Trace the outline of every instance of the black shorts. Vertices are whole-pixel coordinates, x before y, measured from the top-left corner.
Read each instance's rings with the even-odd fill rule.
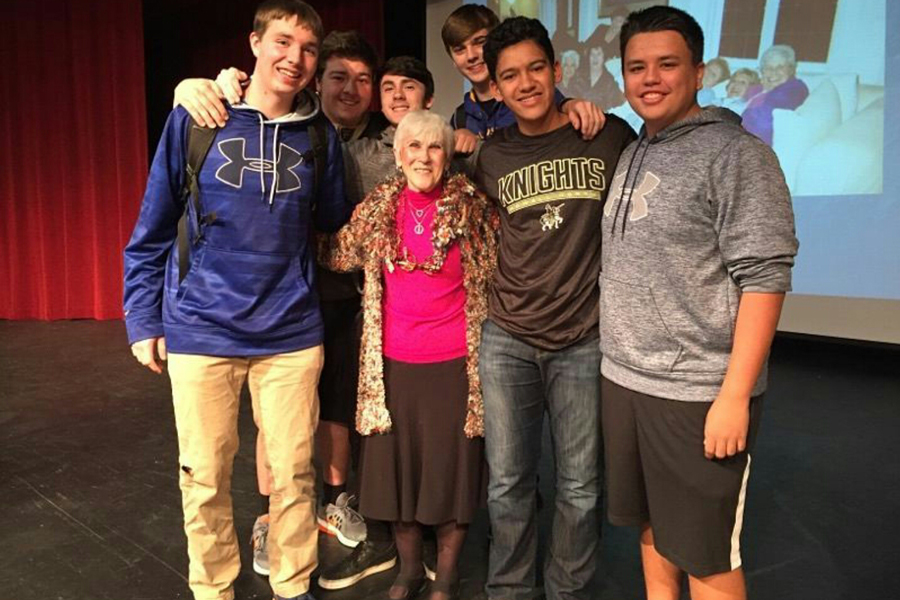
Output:
[[[359,297],[346,300],[321,301],[321,309],[324,325],[324,363],[318,388],[320,403],[320,421],[325,421],[343,424],[353,430],[355,426],[355,419],[359,370],[359,357],[362,322]]]
[[[664,557],[689,574],[698,577],[731,571],[741,566],[740,543],[746,489],[752,453],[762,406],[762,395],[751,399],[747,450],[729,458],[709,460],[705,458],[703,444],[705,419],[711,403],[667,400],[631,391],[603,378],[602,383],[602,414],[608,493],[608,518],[613,525],[638,526],[649,523],[652,528],[656,550]]]

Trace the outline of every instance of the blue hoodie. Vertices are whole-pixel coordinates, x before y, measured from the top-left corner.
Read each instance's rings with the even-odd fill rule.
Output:
[[[139,218],[125,253],[125,320],[130,343],[165,335],[168,351],[219,356],[254,356],[290,352],[321,344],[323,328],[314,281],[314,256],[310,246],[311,230],[334,232],[348,219],[352,208],[344,194],[342,152],[333,127],[327,126],[328,162],[315,200],[312,196],[316,171],[307,130],[309,121],[319,113],[318,99],[307,93],[305,114],[292,113],[271,121],[248,105],[229,107],[229,121],[218,131],[198,178],[204,220],[199,241],[191,249],[190,268],[180,284],[177,253],[174,249],[178,221],[184,210],[183,188],[190,117],[180,106],[170,114],[153,161]]]

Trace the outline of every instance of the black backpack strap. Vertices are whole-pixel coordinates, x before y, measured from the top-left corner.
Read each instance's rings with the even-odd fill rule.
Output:
[[[315,210],[318,196],[318,191],[321,183],[324,179],[328,158],[327,129],[325,119],[321,112],[311,122],[307,130],[312,148],[314,167],[315,171],[312,201],[313,210]]]
[[[190,228],[190,205],[193,206],[196,222],[197,240],[200,235],[200,226],[203,218],[198,179],[200,170],[211,147],[217,132],[216,128],[200,127],[192,120],[187,143],[185,181],[182,196],[185,200],[185,210],[178,224],[177,242],[179,273],[179,283],[183,280],[189,270],[190,254],[190,246],[197,241],[192,239]]]

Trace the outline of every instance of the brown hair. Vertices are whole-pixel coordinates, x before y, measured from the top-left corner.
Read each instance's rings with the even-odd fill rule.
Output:
[[[378,59],[375,51],[372,47],[358,31],[351,30],[347,31],[332,31],[327,34],[320,45],[317,71],[316,76],[319,81],[323,77],[329,58],[339,58],[362,62],[368,67],[374,80],[377,73]]]
[[[481,29],[493,30],[499,23],[499,19],[495,13],[484,6],[472,4],[465,4],[452,12],[448,17],[442,27],[441,36],[447,53],[451,54],[451,48],[461,44],[468,38]]]
[[[324,36],[324,29],[318,13],[309,5],[301,0],[266,0],[257,7],[254,19],[253,30],[260,39],[272,21],[296,16],[298,23],[311,30],[316,37],[317,41],[321,42]]]

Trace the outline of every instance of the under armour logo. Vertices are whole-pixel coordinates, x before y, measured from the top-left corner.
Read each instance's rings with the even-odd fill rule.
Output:
[[[558,229],[560,224],[564,221],[560,214],[561,209],[564,205],[564,203],[554,206],[549,204],[545,205],[545,213],[541,216],[540,221],[542,225],[542,231],[545,231],[553,229]]]
[[[631,213],[629,217],[629,221],[638,221],[648,216],[648,203],[647,198],[658,186],[661,180],[655,175],[649,171],[644,173],[644,177],[639,186],[635,189],[630,188],[626,189],[624,185],[627,173],[621,173],[614,178],[613,183],[614,194],[610,194],[604,209],[604,213],[605,217],[612,217],[612,206],[624,196],[629,194],[631,202]]]
[[[241,138],[219,141],[218,148],[227,161],[217,170],[215,175],[217,179],[230,186],[241,189],[244,170],[255,172],[272,173],[274,164],[275,182],[275,193],[289,192],[301,189],[301,179],[294,169],[304,162],[303,155],[283,143],[280,144],[277,163],[270,160],[246,156],[245,151],[246,140]]]

